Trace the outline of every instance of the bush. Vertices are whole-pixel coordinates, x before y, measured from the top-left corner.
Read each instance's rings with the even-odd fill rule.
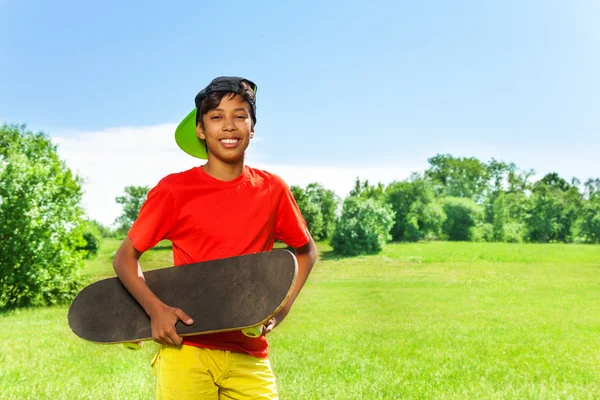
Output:
[[[482,223],[472,229],[472,240],[476,242],[494,242],[494,229],[491,223]]]
[[[483,208],[470,199],[453,197],[448,197],[443,199],[443,209],[447,217],[442,226],[443,232],[447,239],[453,241],[469,241],[474,238],[475,232],[474,227],[483,219]]]
[[[88,259],[95,257],[97,255],[101,245],[102,239],[102,235],[100,231],[92,221],[89,221],[85,226],[85,230],[83,234],[83,238],[85,243],[84,245],[77,248],[77,250],[85,252],[85,258]]]
[[[298,186],[291,186],[290,189],[299,208],[306,222],[313,239],[317,241],[326,239],[332,236],[335,225],[335,215],[338,203],[337,197],[333,191],[325,189],[323,186],[317,183],[310,183],[305,190]]]
[[[433,188],[431,182],[416,174],[413,174],[410,179],[400,182],[395,182],[386,188],[386,201],[395,213],[395,222],[391,232],[393,240],[398,241],[417,241],[427,237],[439,237],[441,233],[441,226],[445,218],[443,211],[435,199]]]
[[[600,195],[598,195],[593,198],[585,202],[582,208],[582,214],[579,221],[577,229],[579,234],[584,242],[589,243],[600,243]]]
[[[375,254],[381,251],[386,242],[391,239],[390,231],[394,222],[394,213],[388,205],[384,205],[373,199],[367,199],[356,197],[347,197],[343,204],[342,214],[338,222],[330,244],[338,254],[345,256],[351,256],[363,254]]]
[[[117,233],[108,226],[104,225],[98,221],[96,220],[89,220],[88,222],[91,226],[92,232],[96,232],[99,233],[100,237],[103,238],[113,238],[117,236]]]
[[[306,189],[306,195],[312,203],[317,205],[320,209],[323,223],[322,235],[322,239],[331,238],[332,235],[335,228],[336,215],[340,201],[339,198],[332,190],[326,189],[320,184],[316,183],[310,183]]]
[[[514,243],[522,243],[524,234],[524,227],[522,223],[512,222],[504,225],[503,230],[504,233],[503,238],[503,242]]]

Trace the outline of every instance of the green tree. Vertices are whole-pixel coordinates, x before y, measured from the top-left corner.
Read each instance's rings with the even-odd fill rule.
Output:
[[[102,239],[102,234],[95,221],[85,221],[84,225],[84,230],[83,237],[85,244],[77,248],[78,250],[85,251],[85,258],[88,259],[95,257],[98,253],[101,245]]]
[[[121,204],[123,208],[121,215],[115,220],[115,224],[118,226],[117,231],[120,234],[126,234],[129,229],[138,217],[140,209],[145,201],[150,188],[147,186],[128,186],[124,188],[125,195],[116,197],[115,201],[119,204]]]
[[[110,238],[115,237],[115,232],[109,227],[96,220],[88,220],[88,224],[91,225],[90,229],[94,229],[93,230],[98,232],[99,233],[101,238]]]
[[[79,278],[78,270],[82,263],[83,253],[76,249],[84,245],[83,235],[81,198],[82,194],[80,178],[74,175],[59,158],[56,147],[43,132],[33,133],[22,126],[4,124],[0,129],[0,308],[45,305],[68,302],[76,293],[79,287]]]
[[[435,198],[433,187],[431,181],[417,174],[413,174],[410,178],[404,181],[391,183],[385,190],[386,197],[386,201],[395,213],[395,220],[391,232],[393,240],[398,241],[416,241],[428,237],[440,237],[442,223],[445,219],[445,214]]]
[[[306,189],[306,195],[311,203],[316,204],[319,208],[321,213],[323,224],[322,237],[323,239],[330,238],[333,234],[335,227],[337,210],[340,201],[339,199],[332,190],[326,189],[319,183],[310,183]]]
[[[503,242],[505,241],[505,232],[504,227],[507,222],[508,218],[508,211],[505,204],[505,193],[501,190],[497,195],[497,196],[493,203],[492,216],[493,238],[494,241]]]
[[[535,175],[535,171],[532,169],[526,171],[515,168],[510,168],[508,171],[507,182],[508,180],[508,187],[507,191],[510,193],[519,193],[517,192],[528,193],[532,188],[532,184],[530,180],[533,175]]]
[[[489,192],[486,197],[484,202],[485,210],[485,220],[486,222],[494,225],[494,215],[496,211],[494,204],[499,195],[505,191],[506,182],[508,173],[512,170],[514,171],[516,168],[515,164],[511,163],[509,164],[492,158],[487,167],[490,173],[492,183],[489,189]]]
[[[448,154],[438,155],[427,160],[431,166],[426,172],[426,176],[432,179],[437,194],[441,196],[450,196],[455,197],[470,198],[478,202],[483,201],[486,192],[489,188],[489,182],[491,174],[486,164],[473,157],[469,158],[454,157]]]
[[[443,224],[447,218],[442,206],[437,200],[430,202],[423,202],[420,198],[411,205],[409,212],[406,217],[407,220],[405,238],[409,241],[417,241],[422,239],[429,240],[439,239],[442,235],[442,230]]]
[[[528,214],[525,220],[528,240],[534,242],[548,242],[552,241],[569,242],[573,240],[573,229],[578,216],[581,211],[582,196],[577,187],[569,184],[555,173],[550,173],[533,185]]]
[[[588,200],[589,200],[596,197],[596,196],[600,196],[600,178],[592,179],[591,177],[589,180],[585,182],[584,187],[584,198]]]
[[[579,231],[584,241],[591,243],[600,243],[600,179],[590,179],[585,184],[584,200],[582,206],[579,222]]]
[[[442,226],[443,232],[448,240],[457,241],[469,241],[474,239],[475,231],[475,227],[483,220],[483,208],[470,199],[454,197],[447,197],[443,199],[443,209],[447,217]]]
[[[361,182],[359,178],[356,178],[355,185],[349,194],[350,197],[358,197],[366,199],[373,199],[379,202],[384,202],[386,198],[385,193],[385,189],[384,185],[380,182],[375,186],[370,185],[368,180]]]
[[[534,174],[534,170],[524,171],[518,169],[514,163],[507,163],[493,158],[487,165],[491,176],[491,186],[484,202],[485,212],[485,223],[478,228],[481,231],[485,231],[489,225],[490,232],[489,239],[495,241],[522,242],[524,234],[524,222],[529,204],[527,194],[532,188],[530,178]]]
[[[394,213],[389,206],[381,203],[372,198],[366,199],[354,196],[350,196],[345,199],[342,209],[342,213],[337,225],[331,241],[331,245],[338,254],[346,256],[353,256],[363,254],[375,254],[381,251],[386,242],[391,239],[390,231],[392,227],[394,219]]]
[[[311,234],[314,240],[318,241],[323,239],[325,226],[321,210],[318,205],[311,201],[305,190],[298,186],[291,186],[290,189],[293,195]]]
[[[519,243],[523,241],[524,231],[524,222],[529,205],[529,200],[523,192],[507,192],[501,191],[494,202],[493,208],[492,236],[494,241],[508,242],[515,243]]]
[[[583,206],[579,229],[584,241],[591,243],[600,243],[600,197],[596,197],[596,198],[586,201]]]

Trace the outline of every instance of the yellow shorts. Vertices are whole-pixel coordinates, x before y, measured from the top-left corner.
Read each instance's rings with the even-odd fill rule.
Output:
[[[156,400],[219,399],[278,399],[275,379],[268,359],[259,359],[246,354],[227,351],[215,350],[183,345],[178,347],[162,345],[152,362],[153,371],[157,378],[156,395]]]

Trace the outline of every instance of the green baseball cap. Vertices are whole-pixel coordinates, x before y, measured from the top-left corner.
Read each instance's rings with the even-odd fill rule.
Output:
[[[238,77],[217,77],[209,85],[198,93],[195,98],[195,107],[178,125],[175,132],[175,138],[176,142],[181,149],[188,154],[197,158],[204,159],[208,158],[206,146],[203,140],[197,137],[196,130],[196,126],[198,118],[197,113],[203,100],[210,94],[216,92],[228,92],[242,95],[247,90],[242,83],[248,84],[256,94],[257,86],[250,80]],[[249,103],[253,123],[256,124],[256,100],[255,97]]]

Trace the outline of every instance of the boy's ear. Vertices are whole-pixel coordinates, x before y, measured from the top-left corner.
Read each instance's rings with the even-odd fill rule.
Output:
[[[254,135],[254,129],[253,126],[250,132],[250,139],[253,139]]]
[[[196,131],[197,137],[203,140],[207,139],[206,138],[204,131],[202,128],[200,123],[197,123],[196,127]]]

